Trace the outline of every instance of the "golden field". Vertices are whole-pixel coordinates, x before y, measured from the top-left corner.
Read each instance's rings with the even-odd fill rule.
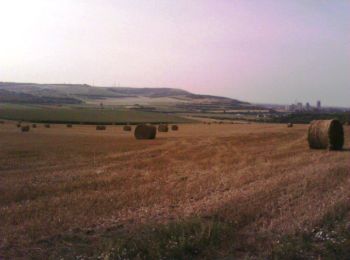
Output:
[[[326,216],[343,215],[342,223],[350,220],[350,127],[345,127],[346,142],[344,151],[310,150],[306,141],[307,125],[296,125],[292,128],[275,124],[197,124],[179,125],[179,132],[157,133],[156,140],[135,140],[132,132],[124,132],[121,126],[107,126],[107,131],[96,131],[94,126],[76,125],[71,128],[61,125],[53,125],[48,129],[41,125],[24,134],[11,122],[0,126],[0,258],[102,258],[106,259],[149,258],[242,258],[281,258],[279,246],[284,237],[305,233],[310,234],[323,226]]]

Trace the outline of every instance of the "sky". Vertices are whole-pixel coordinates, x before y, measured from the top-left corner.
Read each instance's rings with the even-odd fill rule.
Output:
[[[296,102],[309,102],[314,105],[318,99],[324,104],[338,106],[350,106],[350,0],[249,0],[61,0],[0,0],[0,81],[47,83],[84,83],[100,86],[163,87],[181,88],[196,93],[226,96],[250,102],[284,104]]]

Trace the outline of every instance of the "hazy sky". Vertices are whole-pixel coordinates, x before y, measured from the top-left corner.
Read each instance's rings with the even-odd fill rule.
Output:
[[[21,0],[0,0],[0,81],[36,82],[41,83],[84,83],[110,86],[115,85],[141,87],[169,87],[182,88],[193,92],[227,96],[253,102],[287,103],[297,101],[316,103],[317,98],[327,105],[350,106],[350,0],[344,0],[207,0]]]

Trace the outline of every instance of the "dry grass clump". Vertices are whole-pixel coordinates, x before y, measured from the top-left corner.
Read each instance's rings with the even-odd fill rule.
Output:
[[[135,128],[134,135],[136,139],[155,139],[156,135],[156,127],[151,125],[139,125]]]
[[[341,150],[344,144],[344,132],[342,124],[337,120],[316,120],[312,121],[309,127],[308,132],[308,139],[309,147],[313,149],[322,149],[337,150]]]
[[[167,124],[160,124],[158,127],[158,131],[161,132],[168,132],[169,130],[169,128]]]
[[[22,132],[29,132],[30,128],[27,124],[26,126],[22,126],[21,129]]]
[[[289,123],[288,122],[287,127],[291,128],[289,127],[293,127],[293,123]]]
[[[171,130],[176,131],[179,129],[178,125],[172,125],[171,128]]]
[[[104,125],[97,125],[96,128],[96,130],[106,130],[106,126]]]
[[[132,131],[132,127],[129,125],[125,125],[123,128],[124,131]]]

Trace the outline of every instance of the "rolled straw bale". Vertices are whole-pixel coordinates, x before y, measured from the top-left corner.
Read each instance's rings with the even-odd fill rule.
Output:
[[[96,128],[96,130],[106,130],[106,126],[102,125],[97,125]]]
[[[293,127],[293,123],[289,123],[288,122],[287,127]]]
[[[161,132],[168,132],[169,128],[167,124],[160,124],[158,127],[158,131]]]
[[[22,132],[27,132],[31,129],[30,128],[27,124],[27,126],[22,126],[21,129]]]
[[[139,125],[135,128],[134,135],[136,139],[155,139],[156,135],[156,127],[151,125]]]
[[[179,129],[178,125],[172,125],[171,128],[171,130],[176,131]]]
[[[334,120],[316,120],[311,122],[308,131],[308,139],[309,147],[313,149],[322,149],[337,150],[341,150],[344,144],[344,132],[342,124],[338,120],[332,119]]]
[[[124,125],[123,130],[126,131],[131,131],[132,129],[133,128],[129,125]]]

